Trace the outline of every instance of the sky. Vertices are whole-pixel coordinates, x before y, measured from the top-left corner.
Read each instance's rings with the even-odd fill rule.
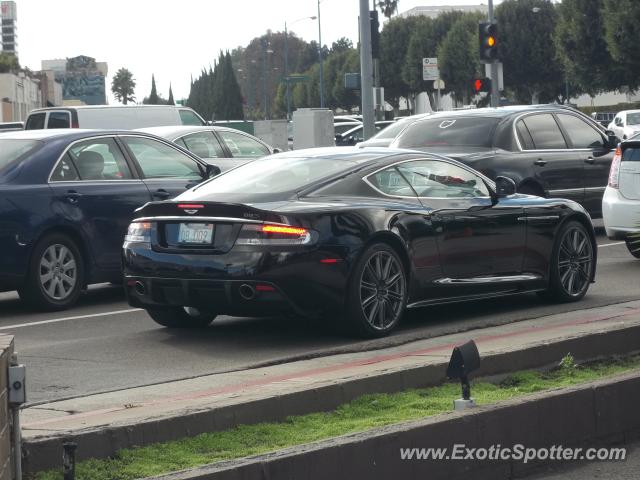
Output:
[[[259,36],[268,30],[283,31],[286,20],[290,30],[307,41],[318,40],[318,22],[304,17],[317,16],[318,0],[101,0],[16,0],[17,12],[18,56],[22,65],[34,70],[41,70],[41,60],[86,55],[108,63],[109,73],[107,84],[109,103],[116,103],[110,93],[111,77],[121,67],[130,69],[137,83],[135,95],[139,102],[150,93],[152,73],[160,95],[167,97],[170,82],[176,99],[186,98],[189,93],[191,74],[196,79],[202,69],[212,63],[220,51],[247,45],[252,38]],[[359,0],[321,0],[320,11],[322,43],[328,45],[340,37],[347,37],[357,44]],[[465,5],[487,3],[476,0],[399,0],[399,12],[421,5]]]

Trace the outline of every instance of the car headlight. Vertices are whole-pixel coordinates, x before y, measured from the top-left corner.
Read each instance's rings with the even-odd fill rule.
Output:
[[[151,231],[154,225],[150,222],[134,222],[129,225],[127,233],[125,236],[125,242],[138,243],[151,243]]]

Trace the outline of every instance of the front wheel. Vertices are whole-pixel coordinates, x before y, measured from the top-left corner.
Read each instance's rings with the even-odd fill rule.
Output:
[[[182,328],[186,329],[193,328],[203,328],[208,326],[214,320],[217,315],[215,313],[203,311],[190,307],[178,307],[168,306],[166,307],[147,308],[146,310],[149,316],[158,324],[169,328]]]
[[[585,228],[580,222],[570,221],[560,230],[552,253],[550,269],[549,287],[546,293],[555,300],[563,302],[576,301],[584,297],[590,285],[594,267],[594,251],[590,236]]]
[[[347,312],[349,324],[358,335],[369,338],[387,336],[398,324],[404,313],[407,301],[407,282],[406,273],[402,262],[396,251],[388,245],[383,243],[376,243],[367,248],[354,267],[349,283],[348,289]]]
[[[628,250],[631,255],[636,258],[640,258],[640,234],[633,234],[626,238],[625,241]]]

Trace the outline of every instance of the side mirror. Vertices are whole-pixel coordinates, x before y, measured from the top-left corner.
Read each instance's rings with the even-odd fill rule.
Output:
[[[516,185],[515,181],[508,177],[502,176],[498,176],[495,180],[497,197],[500,198],[507,197],[516,193]]]
[[[221,170],[218,166],[210,164],[206,164],[206,178],[212,178],[220,174]]]
[[[273,148],[272,151],[273,154],[280,153],[281,151],[280,149],[276,147],[277,148]]]
[[[605,133],[607,136],[607,146],[610,148],[615,148],[620,141],[620,140],[612,130],[607,129],[606,131],[605,129]]]

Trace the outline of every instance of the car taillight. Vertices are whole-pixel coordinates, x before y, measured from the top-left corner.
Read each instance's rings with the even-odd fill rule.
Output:
[[[129,225],[127,233],[125,236],[125,242],[138,243],[151,243],[151,231],[154,225],[150,222],[133,222]]]
[[[236,241],[236,245],[280,245],[284,246],[293,245],[308,245],[314,243],[314,237],[313,232],[303,227],[273,224],[245,224],[242,228]]]
[[[621,148],[618,146],[616,150],[611,164],[609,177],[608,186],[615,189],[619,188],[619,173],[621,164],[622,156]]]

